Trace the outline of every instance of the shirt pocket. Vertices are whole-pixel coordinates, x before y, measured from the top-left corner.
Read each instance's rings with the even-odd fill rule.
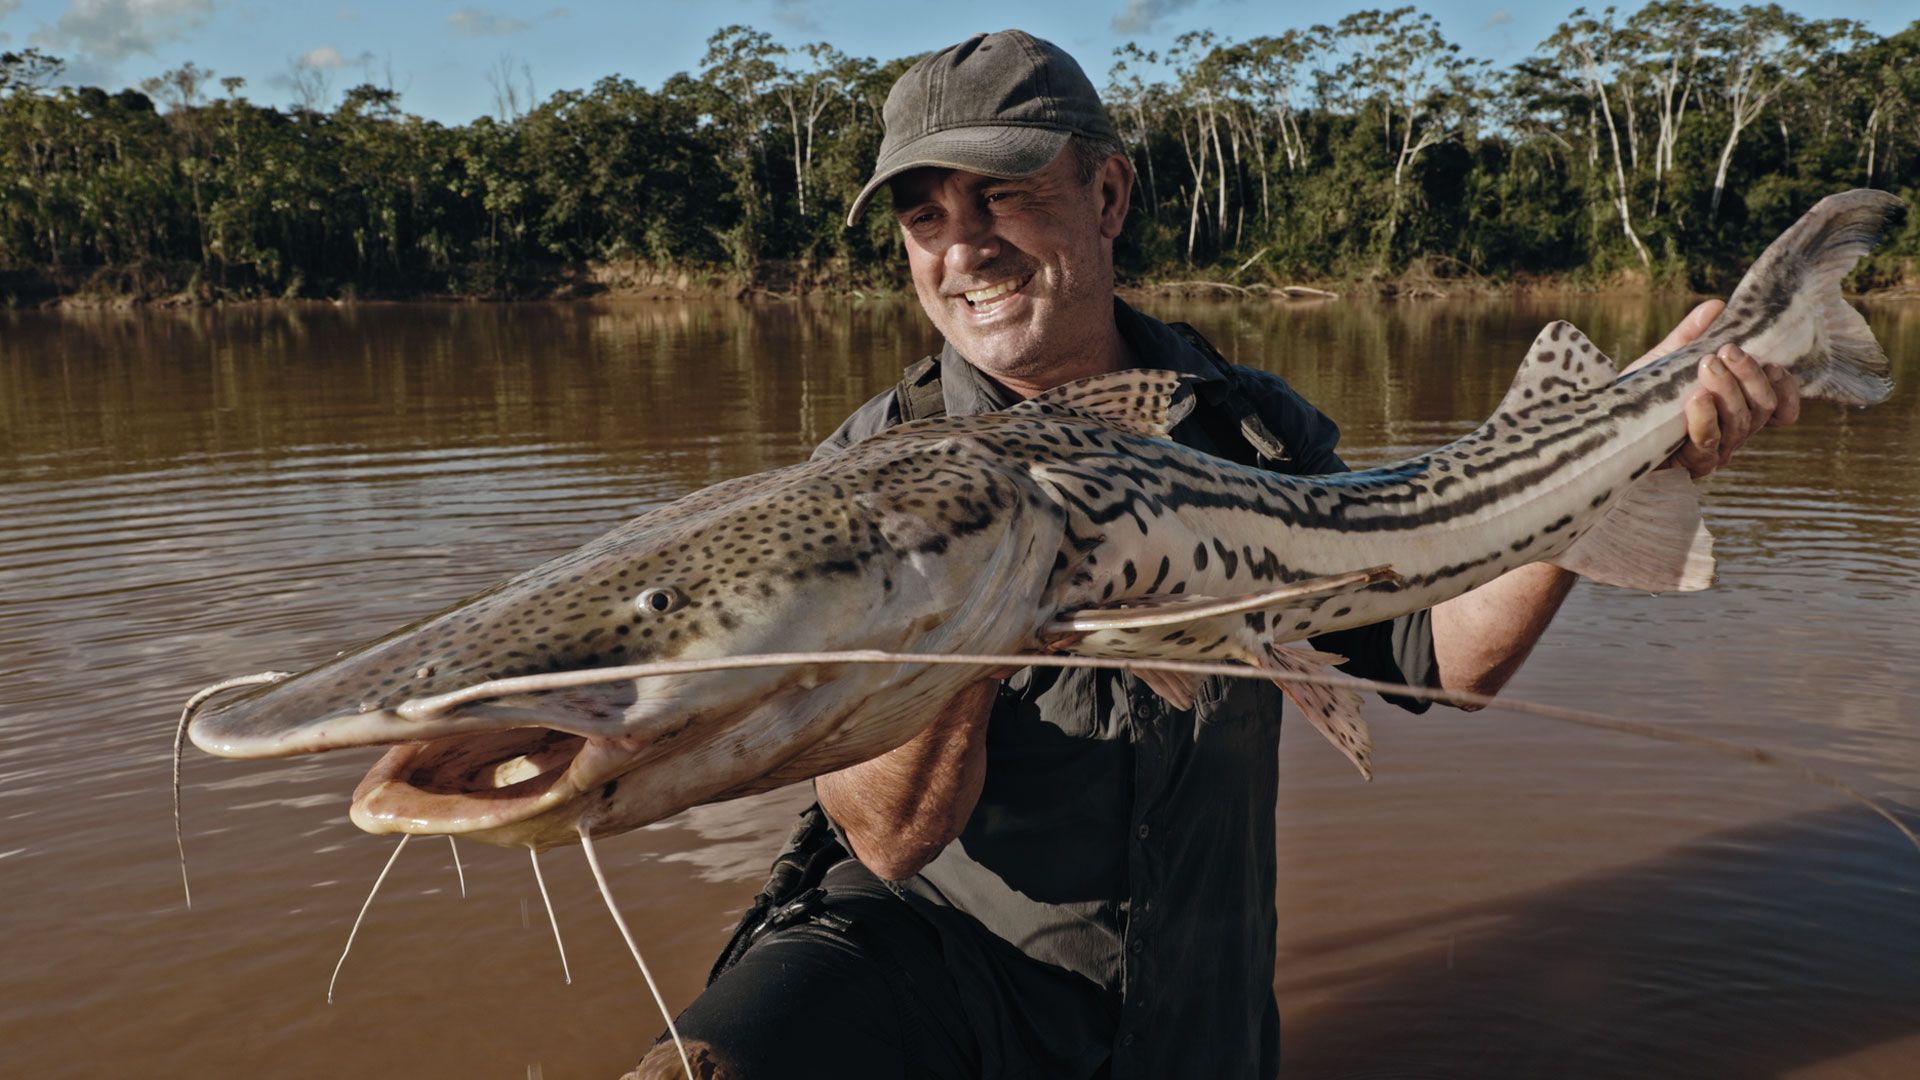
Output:
[[[1211,677],[1202,683],[1195,695],[1194,713],[1197,723],[1213,726],[1259,723],[1278,723],[1284,697],[1278,687],[1265,680]]]
[[[995,718],[1007,717],[1023,729],[1035,724],[1051,728],[1071,738],[1084,739],[1112,738],[1115,734],[1114,685],[1116,678],[1112,673],[1085,669],[1028,669],[1009,679],[995,708]]]

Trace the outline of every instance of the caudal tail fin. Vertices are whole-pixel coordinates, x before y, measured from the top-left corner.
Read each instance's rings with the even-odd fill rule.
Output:
[[[1892,392],[1888,361],[1863,318],[1842,296],[1840,282],[1904,212],[1905,202],[1890,194],[1872,189],[1859,189],[1825,197],[1784,233],[1755,262],[1729,301],[1728,314],[1736,320],[1753,320],[1746,345],[1756,356],[1789,364],[1800,381],[1803,396],[1859,405],[1879,403]],[[1795,335],[1787,324],[1803,322],[1807,324]],[[1776,340],[1770,330],[1790,334]]]

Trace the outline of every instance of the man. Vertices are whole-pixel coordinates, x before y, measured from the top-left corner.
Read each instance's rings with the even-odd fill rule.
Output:
[[[816,781],[821,817],[804,824],[704,993],[678,1020],[703,1077],[1272,1077],[1278,1070],[1278,1018],[1273,999],[1275,755],[1281,695],[1266,684],[1213,679],[1180,711],[1131,676],[1030,670],[983,681],[946,704],[920,737],[882,757]],[[1134,172],[1089,81],[1067,54],[1022,32],[978,35],[919,61],[891,90],[879,163],[848,217],[853,224],[881,185],[889,185],[917,295],[947,346],[857,413],[817,451],[828,455],[906,418],[997,410],[1076,378],[1136,366],[1191,374],[1193,393],[1175,403],[1175,440],[1235,460],[1308,475],[1340,470],[1336,427],[1275,377],[1224,363],[1202,339],[1137,313],[1113,297],[1112,243],[1125,223]],[[1315,639],[1357,675],[1492,694],[1512,676],[1572,586],[1572,574],[1534,564],[1420,615]],[[1688,414],[1691,443],[1676,460],[1700,476],[1724,461],[1755,427],[1793,422],[1799,402],[1791,379],[1734,351],[1706,369]],[[1718,308],[1701,306],[1654,351],[1660,355],[1702,332]],[[678,1075],[678,1055],[664,1042],[641,1065],[639,1076]]]

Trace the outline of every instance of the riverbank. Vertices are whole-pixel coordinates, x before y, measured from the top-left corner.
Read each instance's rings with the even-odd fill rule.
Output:
[[[543,266],[512,274],[486,266],[451,269],[434,280],[398,280],[294,285],[274,291],[249,282],[209,277],[195,264],[144,264],[0,271],[0,308],[119,309],[142,307],[202,307],[241,304],[338,304],[368,302],[449,302],[711,300],[795,299],[804,297],[911,298],[911,285],[895,265],[852,268],[840,262],[765,261],[751,274],[694,264],[668,265],[626,260]],[[1396,274],[1314,277],[1297,280],[1249,280],[1238,271],[1214,272],[1175,268],[1120,282],[1117,293],[1128,301],[1168,296],[1272,302],[1319,302],[1344,298],[1414,301],[1521,295],[1606,294],[1659,295],[1722,295],[1737,281],[1737,272],[1717,269],[1654,279],[1638,272],[1483,275],[1448,260],[1424,260]],[[1920,260],[1906,258],[1869,263],[1851,281],[1853,295],[1881,299],[1920,299]]]

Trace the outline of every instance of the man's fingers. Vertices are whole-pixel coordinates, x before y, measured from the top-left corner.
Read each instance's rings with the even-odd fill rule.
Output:
[[[1719,447],[1721,438],[1720,413],[1713,394],[1704,390],[1695,392],[1685,403],[1685,415],[1688,439],[1674,455],[1674,460],[1697,479],[1710,474],[1720,463]]]
[[[1717,451],[1720,464],[1724,464],[1746,439],[1752,428],[1744,387],[1728,362],[1714,354],[1700,365],[1699,384],[1710,392],[1718,416],[1718,436]]]
[[[1785,368],[1779,365],[1767,364],[1763,366],[1775,393],[1776,405],[1768,422],[1768,426],[1786,426],[1797,422],[1800,414],[1801,397],[1797,379]]]
[[[1763,366],[1737,345],[1729,343],[1719,350],[1719,354],[1741,385],[1748,407],[1751,429],[1763,426],[1777,408],[1777,395],[1773,381]]]

